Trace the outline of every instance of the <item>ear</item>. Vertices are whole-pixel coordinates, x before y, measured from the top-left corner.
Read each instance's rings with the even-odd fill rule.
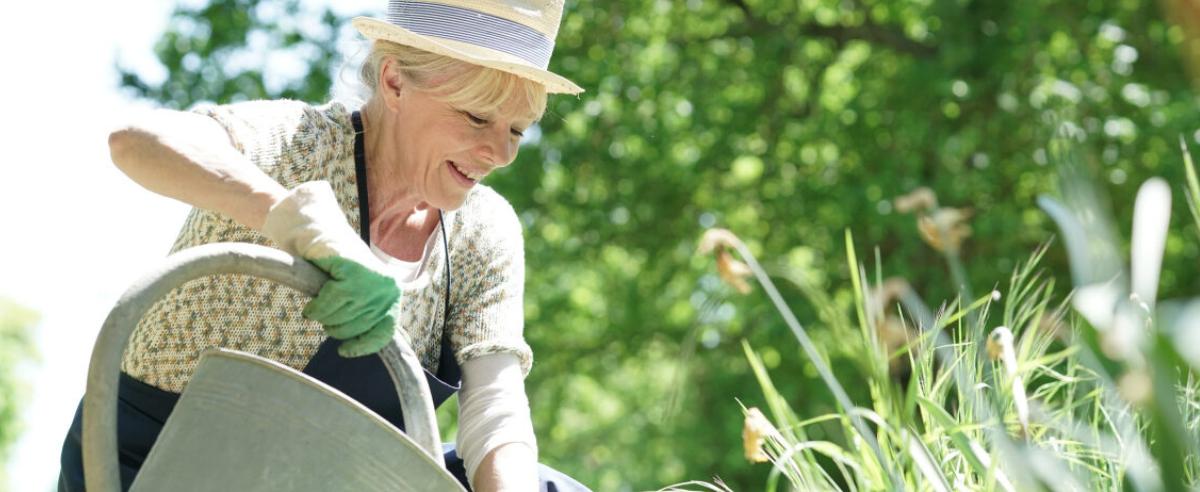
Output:
[[[400,109],[401,94],[404,87],[405,80],[397,61],[388,57],[383,62],[379,79],[379,89],[381,98],[388,110],[399,113]]]

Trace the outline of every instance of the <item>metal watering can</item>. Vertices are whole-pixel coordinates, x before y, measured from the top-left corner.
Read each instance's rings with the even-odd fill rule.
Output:
[[[457,480],[446,471],[430,391],[415,354],[403,333],[399,333],[380,354],[398,390],[408,435],[367,408],[324,383],[271,360],[231,350],[211,349],[203,354],[195,372],[132,485],[130,491],[376,491],[465,492]],[[121,488],[117,453],[117,393],[121,360],[128,341],[142,315],[164,294],[192,279],[219,274],[247,274],[279,282],[312,297],[328,277],[317,268],[278,250],[249,244],[227,243],[199,246],[169,256],[164,264],[132,285],[112,309],[99,333],[91,359],[84,405],[82,444],[87,490],[95,492],[119,492]]]

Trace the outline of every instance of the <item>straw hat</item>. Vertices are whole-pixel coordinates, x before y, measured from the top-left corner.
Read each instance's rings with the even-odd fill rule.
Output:
[[[368,39],[385,40],[515,74],[544,85],[549,93],[579,94],[584,90],[569,80],[547,70],[560,22],[564,0],[462,0],[412,1],[390,0],[386,20],[364,17],[353,18],[353,26]]]

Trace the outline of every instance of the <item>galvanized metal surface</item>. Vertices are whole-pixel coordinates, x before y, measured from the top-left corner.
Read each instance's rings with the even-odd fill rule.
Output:
[[[95,492],[121,491],[117,458],[116,403],[121,359],[129,339],[141,317],[160,298],[176,287],[193,279],[216,274],[247,274],[278,282],[311,296],[318,292],[327,277],[322,271],[281,251],[249,244],[225,243],[191,248],[168,257],[162,265],[133,284],[116,304],[106,320],[97,339],[90,362],[87,391],[84,399],[83,446],[85,476],[88,490]],[[403,330],[398,330],[396,338],[380,353],[393,378],[400,396],[409,437],[422,450],[438,471],[444,473],[439,434],[426,380]],[[353,440],[395,439],[392,435],[378,433],[374,435],[354,435]],[[172,482],[171,490],[181,490],[182,481]],[[253,438],[236,446],[256,446]],[[306,490],[310,487],[302,486],[283,490]],[[287,453],[306,451],[302,446]],[[314,443],[311,447],[320,453],[320,447]],[[212,473],[226,473],[228,470],[213,470]],[[455,482],[452,490],[462,490]],[[300,376],[306,377],[288,368],[283,368]],[[417,468],[427,463],[413,463]],[[328,487],[313,490],[335,490]],[[352,470],[359,470],[358,465],[353,465]]]
[[[131,491],[272,491],[403,492],[462,491],[457,481],[405,435],[361,405],[320,382],[273,361],[248,354],[221,349],[207,351],[132,486]]]

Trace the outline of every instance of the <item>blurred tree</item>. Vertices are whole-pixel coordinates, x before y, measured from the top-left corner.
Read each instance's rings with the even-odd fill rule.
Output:
[[[20,414],[29,394],[27,383],[20,380],[18,368],[21,364],[36,357],[35,346],[33,339],[33,327],[39,318],[37,314],[5,298],[0,298],[0,465],[7,463],[11,446],[15,443],[23,428]],[[9,484],[6,467],[0,466],[0,490],[8,490]]]
[[[530,140],[516,163],[488,181],[514,204],[526,228],[528,279],[526,298],[527,334],[538,360],[528,382],[543,459],[600,490],[646,489],[719,473],[735,490],[760,488],[768,468],[744,464],[738,441],[741,419],[735,396],[752,405],[761,398],[737,340],[745,337],[762,349],[781,392],[800,399],[792,405],[806,417],[832,410],[832,401],[761,294],[733,302],[706,260],[692,257],[701,230],[717,224],[734,230],[757,252],[831,292],[835,311],[849,306],[842,231],[849,227],[863,248],[873,247],[885,274],[905,277],[934,305],[958,292],[938,254],[921,243],[913,216],[894,213],[892,199],[923,185],[934,189],[943,205],[973,208],[973,234],[962,251],[976,293],[1005,283],[1012,267],[1054,231],[1033,201],[1038,194],[1053,192],[1056,178],[1045,149],[1054,130],[1072,128],[1090,167],[1109,186],[1118,223],[1129,224],[1136,186],[1153,174],[1181,183],[1183,171],[1176,139],[1200,140],[1200,114],[1179,57],[1185,32],[1165,21],[1152,1],[1026,2],[851,0],[614,0],[568,3],[551,68],[588,89],[581,97],[552,97],[537,139]],[[347,22],[328,12],[301,18],[294,0],[214,0],[204,7],[178,9],[156,49],[170,75],[158,84],[126,71],[124,85],[169,107],[267,97],[325,101],[336,54],[328,51]],[[1172,218],[1160,293],[1164,298],[1197,292],[1196,264],[1200,251],[1186,213]],[[819,328],[811,330],[836,364],[846,368],[856,349]],[[271,85],[270,58],[297,57],[311,70]],[[1062,249],[1054,249],[1043,265],[1065,273]],[[807,323],[818,319],[815,306],[794,306]]]
[[[1200,5],[1186,0],[1161,0],[1162,5],[1168,17],[1179,29],[1175,35],[1183,37],[1180,43],[1180,50],[1194,88],[1200,88]]]
[[[156,101],[169,108],[182,109],[198,101],[228,102],[269,98],[286,98],[319,102],[327,97],[342,55],[335,50],[340,27],[347,23],[329,8],[316,9],[311,4],[301,5],[300,0],[213,0],[206,4],[177,7],[170,20],[168,29],[154,47],[155,54],[166,70],[167,77],[164,81],[152,80],[117,63],[122,85],[142,97]]]

